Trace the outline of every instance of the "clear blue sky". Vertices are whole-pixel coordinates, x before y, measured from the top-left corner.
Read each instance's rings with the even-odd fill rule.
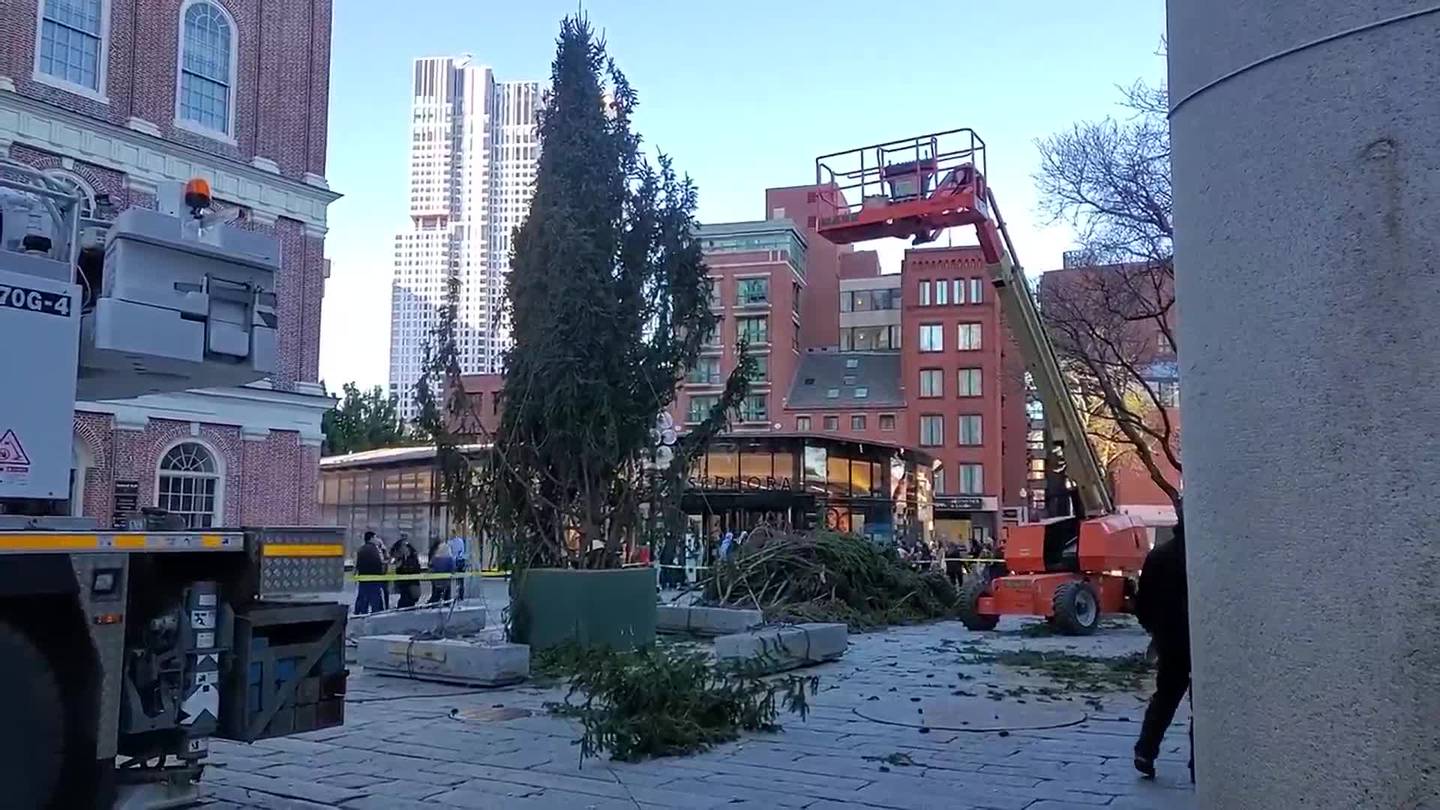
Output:
[[[583,6],[640,96],[637,127],[650,147],[666,150],[699,184],[702,222],[763,218],[763,188],[812,182],[815,155],[965,125],[976,129],[988,143],[990,177],[1025,265],[1032,272],[1058,266],[1061,252],[1072,245],[1069,230],[1040,220],[1034,190],[1035,140],[1083,120],[1118,114],[1116,85],[1163,78],[1164,9],[1161,0],[886,3],[869,0],[684,0],[587,0]],[[327,253],[332,261],[322,328],[321,375],[334,390],[345,380],[382,385],[387,374],[390,259],[394,234],[406,224],[408,117],[411,60],[417,56],[469,53],[504,80],[547,80],[559,21],[578,4],[548,0],[335,0],[327,178],[345,197],[331,206]],[[894,266],[902,245],[890,244],[881,257]]]

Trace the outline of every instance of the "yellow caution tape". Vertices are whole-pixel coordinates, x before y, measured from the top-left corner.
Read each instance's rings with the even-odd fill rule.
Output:
[[[410,574],[403,575],[395,574],[373,575],[347,575],[347,580],[358,582],[396,582],[446,580],[461,578],[484,577],[504,577],[509,575],[509,571],[489,570],[471,570],[462,572],[450,573]]]

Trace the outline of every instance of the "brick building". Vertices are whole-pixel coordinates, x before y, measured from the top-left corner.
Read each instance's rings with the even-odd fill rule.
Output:
[[[317,382],[321,302],[327,270],[323,254],[327,205],[338,197],[325,182],[331,0],[24,0],[0,5],[0,155],[45,170],[84,193],[91,215],[134,206],[156,208],[163,189],[197,176],[209,179],[218,207],[238,209],[239,226],[276,235],[282,246],[282,266],[276,282],[279,313],[278,370],[272,379],[242,388],[148,396],[132,401],[77,404],[71,512],[110,521],[114,511],[156,504],[185,516],[192,526],[315,523],[321,416],[331,403]]]
[[[992,535],[998,531],[1003,508],[1026,505],[1026,419],[1023,363],[1003,321],[1000,304],[989,281],[979,247],[907,249],[902,265],[902,372],[908,396],[906,439],[936,457],[942,466],[935,476],[937,533],[968,539],[974,529],[986,527]]]
[[[707,343],[698,362],[683,384],[684,395],[677,398],[673,415],[680,424],[697,424],[708,416],[737,360],[737,343],[743,338],[758,367],[750,391],[731,427],[738,432],[777,431],[787,386],[794,373],[801,348],[802,306],[808,281],[807,241],[788,218],[765,221],[702,225],[698,234],[712,282],[712,308],[720,318],[717,330]]]
[[[839,322],[835,305],[842,258],[853,252],[853,247],[837,245],[819,236],[815,229],[818,209],[817,186],[794,186],[767,189],[765,195],[765,219],[788,219],[798,226],[806,243],[807,291],[800,305],[800,343],[803,348],[837,346]]]

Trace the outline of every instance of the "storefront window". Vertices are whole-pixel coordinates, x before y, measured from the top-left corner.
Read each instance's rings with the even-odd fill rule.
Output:
[[[796,456],[794,452],[787,450],[777,450],[773,455],[774,477],[782,482],[787,479],[793,481],[797,478]]]
[[[761,451],[758,447],[754,448],[747,447],[742,452],[740,458],[740,474],[747,482],[752,478],[758,478],[763,484],[767,478],[771,477],[773,472],[771,454]]]
[[[828,463],[828,490],[832,496],[845,497],[851,495],[850,466],[849,459],[841,457],[830,456]]]
[[[863,497],[870,495],[873,478],[870,461],[856,460],[850,464],[850,483],[852,495],[856,497]]]
[[[713,481],[717,479],[732,480],[739,475],[739,464],[736,446],[732,444],[717,444],[713,446],[708,455],[707,468],[707,476]]]
[[[827,452],[824,447],[806,446],[804,450],[804,478],[807,491],[821,493],[826,492],[827,470]]]

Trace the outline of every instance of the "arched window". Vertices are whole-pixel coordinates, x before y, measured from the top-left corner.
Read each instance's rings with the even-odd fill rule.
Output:
[[[220,514],[221,498],[221,478],[218,464],[213,454],[205,446],[195,442],[183,442],[169,449],[161,459],[159,466],[157,506],[173,514],[182,516],[190,528],[207,528],[215,525]]]
[[[84,517],[84,498],[87,472],[96,466],[94,457],[85,438],[76,432],[72,440],[72,465],[71,470],[68,514],[72,517]]]
[[[69,172],[61,169],[53,169],[45,172],[46,176],[73,193],[77,194],[83,198],[79,215],[84,218],[94,218],[96,208],[96,194],[87,181]]]
[[[218,4],[204,0],[196,0],[182,6],[177,120],[203,129],[228,136],[231,132],[235,55],[234,26],[229,16]]]

